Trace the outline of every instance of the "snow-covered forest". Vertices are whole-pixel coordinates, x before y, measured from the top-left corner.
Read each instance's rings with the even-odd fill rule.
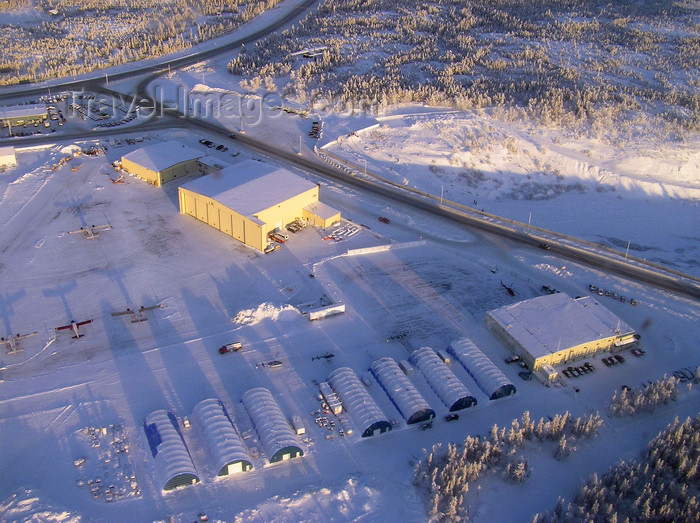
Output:
[[[699,498],[700,470],[700,415],[681,423],[677,418],[649,444],[641,461],[622,462],[600,477],[595,475],[579,489],[572,503],[566,505],[561,499],[552,513],[537,516],[534,520],[540,523],[571,521],[660,521],[687,522],[696,521],[700,510]]]
[[[14,84],[79,74],[132,61],[159,56],[184,49],[192,45],[229,32],[260,13],[277,5],[281,0],[174,0],[167,2],[155,0],[39,0],[32,2],[25,0],[0,0],[1,23],[0,42],[3,52],[0,56],[0,85]]]
[[[348,105],[361,110],[380,111],[389,104],[414,101],[435,105],[451,105],[463,109],[493,106],[508,108],[513,118],[529,115],[545,123],[586,123],[603,126],[629,117],[631,112],[643,112],[686,129],[700,129],[700,81],[696,75],[700,64],[699,9],[691,2],[631,1],[593,3],[582,0],[523,2],[512,0],[407,0],[399,3],[388,0],[326,0],[318,11],[287,32],[273,35],[244,52],[229,63],[230,73],[256,79],[253,85],[270,85],[270,78],[284,77],[283,93],[303,103],[330,103],[346,110]],[[309,58],[289,54],[315,47],[326,47],[321,55]]]
[[[435,445],[415,466],[413,484],[421,489],[428,502],[428,512],[431,519],[441,521],[461,521],[469,517],[469,508],[466,497],[470,490],[479,489],[477,482],[481,473],[490,470],[498,470],[505,481],[523,483],[528,479],[531,469],[527,456],[531,442],[551,442],[554,458],[564,461],[575,448],[575,442],[581,438],[590,438],[596,435],[603,422],[598,413],[585,417],[574,418],[568,413],[554,416],[549,422],[542,418],[535,424],[527,410],[519,421],[514,419],[509,428],[493,426],[488,437],[468,436],[462,444]]]

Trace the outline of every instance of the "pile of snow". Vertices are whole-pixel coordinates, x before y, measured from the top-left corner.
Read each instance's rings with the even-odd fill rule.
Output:
[[[42,501],[40,494],[30,489],[21,488],[16,490],[7,498],[0,503],[0,520],[5,521],[49,521],[57,523],[65,523],[78,522],[82,519],[78,514],[64,510],[48,505],[46,501]]]
[[[371,514],[377,515],[378,504],[382,496],[381,491],[359,483],[355,478],[351,478],[334,488],[307,489],[303,492],[299,491],[291,498],[282,497],[278,495],[272,497],[258,505],[255,509],[249,509],[236,514],[234,521],[252,521],[282,522],[293,521],[354,521],[361,520]]]
[[[277,306],[267,302],[260,304],[256,309],[248,309],[240,311],[233,319],[233,322],[242,325],[255,325],[266,319],[270,319],[274,321],[292,321],[301,317],[301,315],[298,309],[293,306],[288,304]]]

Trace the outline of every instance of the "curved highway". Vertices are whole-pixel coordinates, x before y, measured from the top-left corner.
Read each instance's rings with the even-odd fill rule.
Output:
[[[266,36],[298,17],[302,13],[320,0],[304,0],[303,2],[291,9],[281,17],[275,19],[251,34],[233,40],[212,45],[206,49],[196,50],[189,54],[173,58],[166,55],[148,63],[136,62],[132,69],[108,74],[109,80],[114,81],[131,78],[145,74],[162,74],[164,68],[169,67],[173,69],[185,67],[237,48],[244,44],[248,44]],[[30,96],[45,93],[49,90],[60,91],[73,88],[93,88],[97,90],[99,85],[104,84],[106,69],[74,79],[61,81],[44,85],[30,84],[21,87],[13,86],[8,86],[7,91],[0,91],[0,100],[4,99]]]

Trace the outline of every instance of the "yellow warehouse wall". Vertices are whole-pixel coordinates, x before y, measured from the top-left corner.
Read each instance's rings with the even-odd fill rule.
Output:
[[[261,225],[248,218],[237,213],[231,209],[210,198],[201,195],[180,187],[178,188],[180,213],[189,215],[211,226],[225,234],[237,240],[258,250],[262,251],[266,244],[266,236]]]
[[[160,188],[164,184],[176,178],[185,176],[192,173],[199,173],[199,169],[197,160],[189,160],[170,167],[160,172],[156,172],[144,167],[125,158],[122,158],[122,167],[132,174]]]

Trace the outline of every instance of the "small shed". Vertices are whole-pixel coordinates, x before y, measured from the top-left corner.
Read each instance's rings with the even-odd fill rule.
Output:
[[[428,421],[435,417],[434,411],[395,361],[388,356],[374,361],[369,369],[377,381],[382,387],[408,424],[413,424]]]
[[[342,367],[335,370],[329,375],[328,382],[340,399],[346,411],[348,411],[357,427],[362,433],[362,437],[374,436],[392,430],[392,426],[385,415],[361,382],[354,371],[348,367]]]
[[[268,388],[258,387],[249,390],[242,396],[242,401],[260,441],[268,457],[270,464],[303,456],[303,451],[291,427]]]
[[[177,419],[172,412],[164,410],[158,410],[148,415],[144,422],[144,430],[163,490],[168,491],[179,487],[193,484],[200,481],[187,447],[182,437]]]
[[[431,388],[448,408],[450,412],[467,408],[477,404],[477,400],[457,376],[449,369],[445,363],[431,347],[422,347],[413,352],[408,360],[417,367]]]
[[[482,391],[492,400],[497,399],[515,394],[516,390],[515,386],[469,338],[464,337],[460,339],[453,341],[448,348],[448,352],[452,354],[460,363]]]
[[[235,473],[248,471],[253,468],[247,451],[236,429],[227,409],[219,399],[210,398],[201,401],[193,408],[193,415],[204,439],[207,452],[214,464],[218,477]]]

